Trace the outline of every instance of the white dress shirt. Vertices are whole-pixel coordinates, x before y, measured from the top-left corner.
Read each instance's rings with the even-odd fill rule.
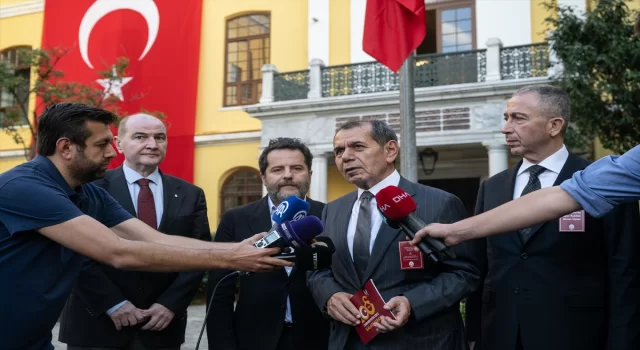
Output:
[[[290,299],[288,295],[287,297],[287,304],[285,316],[285,321],[288,322],[292,322],[292,316],[291,312]],[[277,208],[270,198],[270,196],[267,196],[270,210],[270,217],[272,226],[275,225],[275,221],[272,220],[273,213],[276,209]],[[284,267],[289,277],[292,270],[292,267],[288,266]],[[306,196],[305,199],[306,201]]]
[[[156,210],[157,227],[159,227],[163,213],[163,191],[162,178],[159,173],[158,168],[157,168],[146,178],[150,180],[149,186],[154,198],[154,202]],[[144,177],[127,166],[124,162],[122,166],[127,183],[129,192],[137,215],[138,211],[138,196],[141,188],[142,187],[135,182]],[[106,311],[107,315],[110,315],[121,307],[128,300],[124,300]]]
[[[370,201],[370,211],[372,215],[371,222],[371,234],[369,251],[371,254],[377,234],[383,221],[382,215],[377,208],[377,204],[375,196],[380,190],[388,186],[398,186],[401,178],[396,169],[394,172],[374,186],[368,190],[373,196]],[[358,218],[361,196],[365,190],[358,188],[358,200],[356,200],[353,206],[347,232],[347,241],[349,250],[353,261],[353,246]]]
[[[565,146],[563,144],[562,148],[539,163],[538,164],[546,169],[538,176],[541,185],[541,189],[553,186],[561,170],[568,159],[569,153]],[[513,200],[520,197],[529,180],[530,176],[528,170],[531,166],[536,165],[525,159],[523,159],[523,163],[519,169],[516,178],[513,196]]]
[[[156,211],[157,227],[159,227],[163,213],[163,189],[162,178],[159,171],[157,167],[150,175],[145,178],[150,180],[149,186],[153,195]],[[124,163],[122,165],[129,191],[136,213],[138,213],[138,196],[141,188],[142,187],[135,182],[144,177],[130,168]]]

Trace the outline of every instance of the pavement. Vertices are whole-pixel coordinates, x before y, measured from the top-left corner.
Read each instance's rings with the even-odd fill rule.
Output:
[[[190,305],[187,312],[188,314],[187,327],[185,337],[185,343],[183,343],[181,349],[184,350],[194,350],[203,325],[204,317],[206,309],[205,310],[205,305]],[[65,350],[66,348],[66,344],[58,342],[59,322],[53,330],[53,344],[56,350],[60,349]],[[198,348],[200,350],[208,350],[208,346],[206,330],[204,332]]]

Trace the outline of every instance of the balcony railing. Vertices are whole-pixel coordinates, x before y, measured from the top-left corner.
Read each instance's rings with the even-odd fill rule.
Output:
[[[522,79],[545,76],[550,65],[548,45],[544,43],[507,47],[502,47],[499,39],[490,39],[486,49],[440,54],[419,55],[414,58],[414,87],[419,88],[468,83],[479,83],[494,80]],[[273,71],[263,70],[264,87],[273,86],[272,91],[263,88],[263,97],[261,101],[265,102],[353,95],[399,90],[399,75],[391,71],[377,61],[335,66],[324,66],[320,60],[312,60],[309,70],[280,73],[272,66]],[[267,79],[272,79],[272,85],[268,85]]]

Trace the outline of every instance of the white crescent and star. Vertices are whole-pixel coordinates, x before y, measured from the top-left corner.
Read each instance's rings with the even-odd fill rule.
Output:
[[[148,37],[146,45],[138,60],[142,60],[151,49],[157,37],[159,28],[160,19],[159,10],[153,0],[96,0],[89,8],[84,15],[81,21],[78,34],[80,54],[88,67],[94,68],[88,56],[88,44],[91,33],[96,23],[106,15],[112,12],[125,9],[134,11],[142,15],[147,24],[148,30]],[[130,77],[122,77],[122,79],[113,80],[105,79],[100,79],[96,80],[100,85],[104,87],[106,96],[113,95],[117,96],[123,102],[122,87],[133,79]]]

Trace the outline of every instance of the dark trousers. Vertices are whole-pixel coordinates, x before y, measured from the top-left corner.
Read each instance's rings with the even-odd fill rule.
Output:
[[[140,341],[138,336],[134,336],[131,342],[127,345],[123,347],[119,348],[95,347],[90,347],[72,346],[68,345],[66,350],[153,350],[144,346]],[[155,350],[180,350],[180,346],[175,347],[159,348],[152,349]]]
[[[516,342],[516,350],[523,350],[522,340],[521,338],[520,329],[518,329],[518,334]]]
[[[293,339],[293,329],[290,324],[285,324],[282,331],[280,338],[277,345],[276,350],[296,350],[294,346]]]

